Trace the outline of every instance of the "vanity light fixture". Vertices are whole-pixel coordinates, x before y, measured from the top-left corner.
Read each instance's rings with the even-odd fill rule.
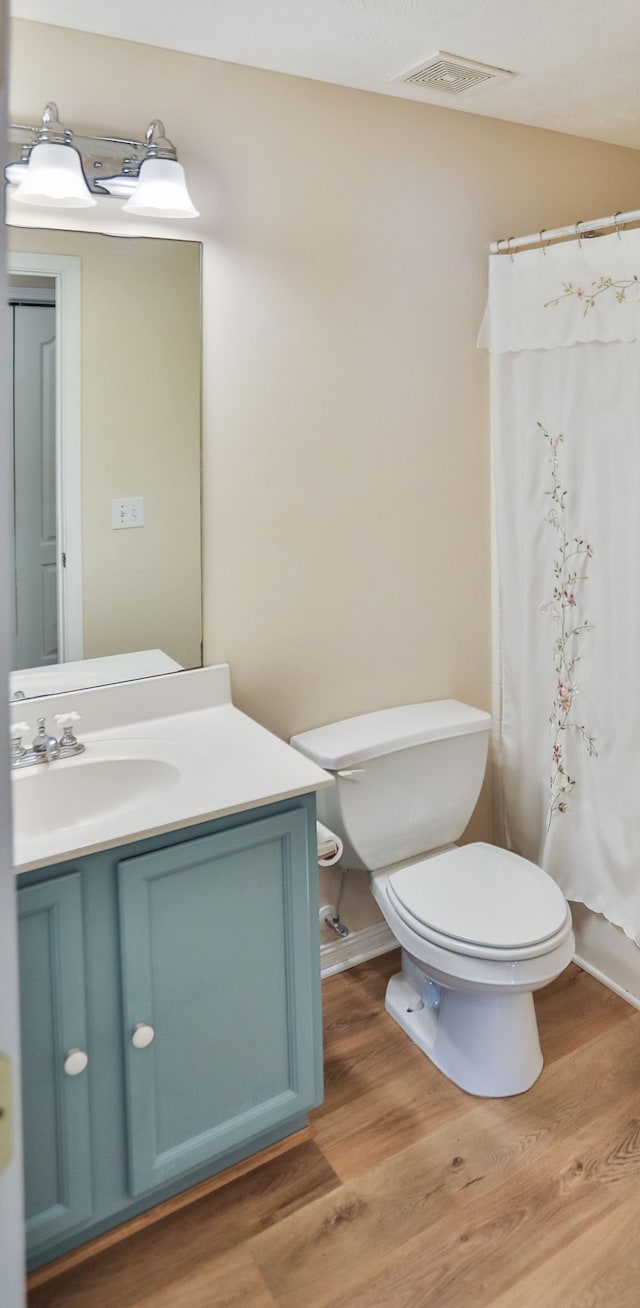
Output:
[[[183,167],[178,162],[175,146],[167,139],[163,123],[157,118],[149,124],[143,140],[114,137],[93,137],[76,135],[60,123],[56,105],[50,101],[43,111],[41,124],[36,127],[14,124],[9,127],[9,145],[19,148],[19,156],[5,167],[5,178],[12,188],[15,201],[31,205],[76,208],[96,205],[98,196],[112,196],[128,201],[123,207],[126,212],[160,218],[186,218],[199,216],[188,193]]]

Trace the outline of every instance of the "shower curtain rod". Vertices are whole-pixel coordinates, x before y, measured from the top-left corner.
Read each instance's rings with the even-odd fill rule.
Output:
[[[547,230],[543,230],[537,233],[516,238],[501,238],[490,243],[489,250],[490,254],[512,254],[517,251],[533,246],[544,246],[549,243],[567,238],[588,238],[612,228],[619,230],[626,225],[640,222],[640,209],[584,222],[580,220],[573,225]]]

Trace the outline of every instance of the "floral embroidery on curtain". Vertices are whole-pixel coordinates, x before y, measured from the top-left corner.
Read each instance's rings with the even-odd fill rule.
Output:
[[[613,290],[616,304],[623,304],[626,300],[626,291],[633,287],[640,287],[640,280],[636,274],[632,277],[627,279],[614,281],[611,277],[601,276],[596,280],[592,281],[589,288],[582,286],[574,287],[572,283],[564,283],[562,293],[555,298],[546,302],[544,308],[555,307],[563,300],[574,298],[584,304],[583,317],[587,314],[589,310],[596,307],[596,301],[599,296]]]
[[[550,452],[551,487],[544,492],[552,501],[545,519],[560,536],[553,564],[554,581],[553,598],[540,604],[540,611],[556,620],[556,634],[553,646],[553,660],[556,677],[555,694],[549,719],[552,735],[552,769],[550,781],[548,828],[555,813],[566,814],[569,808],[569,797],[577,782],[568,773],[572,734],[578,736],[591,757],[597,757],[594,737],[588,733],[584,725],[573,717],[575,702],[579,694],[576,675],[582,637],[594,629],[594,624],[580,617],[580,592],[589,575],[581,570],[586,560],[593,557],[592,546],[580,536],[570,537],[567,522],[567,505],[568,491],[561,483],[559,465],[559,447],[564,440],[563,434],[551,435],[539,421],[538,426],[548,444]]]

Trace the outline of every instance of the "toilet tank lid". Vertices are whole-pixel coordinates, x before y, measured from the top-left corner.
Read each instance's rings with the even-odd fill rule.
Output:
[[[438,700],[401,706],[360,715],[295,735],[291,739],[291,745],[327,770],[335,771],[396,751],[425,743],[476,732],[487,732],[491,724],[490,714],[454,700]]]

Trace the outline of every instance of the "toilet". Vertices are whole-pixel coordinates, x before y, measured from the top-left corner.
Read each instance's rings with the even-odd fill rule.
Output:
[[[540,867],[514,853],[483,843],[456,846],[477,802],[485,770],[491,722],[490,715],[453,700],[420,703],[364,714],[294,736],[290,744],[335,776],[336,785],[318,793],[318,817],[343,840],[343,866],[368,871],[372,893],[401,948],[402,970],[388,982],[385,1005],[388,1012],[412,1040],[450,1080],[472,1095],[499,1097],[523,1093],[535,1082],[543,1066],[532,993],[555,979],[573,958],[574,942],[570,910],[559,887]]]

